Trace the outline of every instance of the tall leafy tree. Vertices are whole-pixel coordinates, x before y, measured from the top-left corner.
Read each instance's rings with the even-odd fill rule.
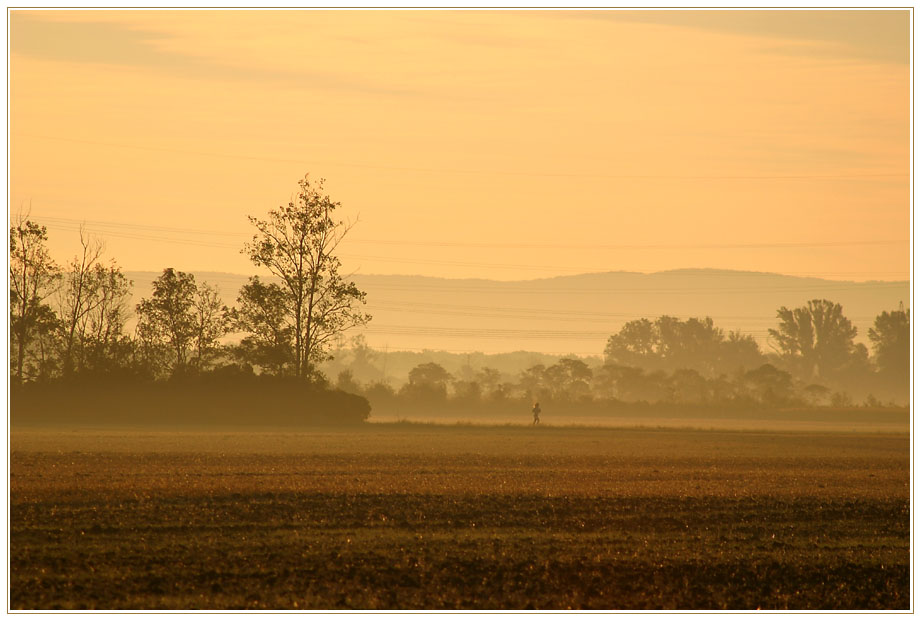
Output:
[[[294,363],[293,341],[294,329],[289,312],[288,292],[277,284],[264,282],[258,276],[253,276],[241,289],[237,299],[238,306],[233,310],[235,327],[249,334],[240,341],[239,350],[244,360],[280,376]]]
[[[805,379],[825,377],[848,365],[855,350],[854,338],[857,334],[857,330],[843,312],[841,305],[827,300],[814,299],[808,302],[805,306],[792,309],[781,307],[776,314],[780,321],[778,328],[768,330],[771,340],[785,361]]]
[[[782,405],[790,402],[793,396],[794,386],[792,378],[790,374],[769,364],[765,364],[756,369],[745,372],[737,380],[741,394],[764,404],[769,405]]]
[[[715,371],[727,374],[755,368],[764,363],[764,356],[753,336],[744,334],[740,331],[731,331],[720,345],[719,355]]]
[[[419,364],[408,372],[408,382],[400,391],[401,395],[413,399],[428,401],[434,400],[438,401],[445,400],[447,396],[447,387],[453,380],[452,375],[440,365],[433,362]]]
[[[618,333],[610,337],[604,351],[606,364],[621,366],[631,366],[649,369],[693,369],[708,376],[735,371],[742,367],[748,368],[760,364],[763,358],[753,337],[731,332],[728,336],[714,324],[712,318],[689,318],[685,321],[669,316],[662,316],[653,322],[645,318],[626,323]]]
[[[242,250],[254,264],[267,269],[278,278],[285,293],[285,305],[292,331],[293,372],[296,376],[306,378],[317,374],[316,365],[327,359],[332,343],[346,330],[366,323],[372,318],[360,308],[365,301],[365,293],[339,274],[341,263],[336,254],[338,246],[352,226],[332,217],[339,204],[323,192],[323,179],[313,183],[306,175],[300,182],[297,197],[286,205],[270,211],[266,219],[248,218],[258,231]]]
[[[659,370],[646,374],[643,369],[636,367],[609,365],[608,373],[615,383],[615,398],[629,402],[640,401],[655,402],[667,400],[672,392],[665,371]]]
[[[154,350],[169,350],[172,373],[184,371],[189,368],[202,369],[216,349],[218,339],[226,333],[229,325],[227,308],[223,306],[215,289],[204,282],[200,287],[196,284],[194,275],[168,268],[153,282],[153,294],[151,298],[142,299],[137,306],[139,340]]]
[[[618,392],[617,382],[621,376],[621,367],[615,364],[607,363],[595,370],[593,374],[592,389],[595,396],[599,398],[607,400],[614,399]]]
[[[900,309],[893,311],[880,313],[875,319],[874,326],[868,330],[868,336],[871,341],[875,360],[878,368],[882,374],[905,383],[909,380],[911,345],[910,316],[909,310]]]
[[[359,378],[376,379],[381,377],[383,371],[375,365],[379,357],[378,353],[367,344],[364,335],[356,335],[351,339],[350,358],[351,358],[350,367]]]
[[[535,399],[539,398],[544,399],[545,395],[549,394],[546,384],[546,366],[542,364],[536,364],[522,371],[519,376],[519,387],[524,394],[529,399]]]
[[[590,392],[593,372],[585,362],[571,358],[562,358],[555,364],[547,368],[544,372],[544,385],[552,389],[552,394],[555,399],[566,400],[587,396]]]
[[[604,356],[607,363],[625,366],[648,367],[657,366],[662,358],[658,348],[659,339],[658,332],[654,324],[646,318],[627,322],[618,333],[609,338],[604,351]]]
[[[657,320],[656,325],[659,341],[659,349],[666,367],[672,369],[693,369],[700,370],[708,374],[713,374],[720,358],[721,344],[725,341],[723,331],[715,326],[711,318],[690,318],[683,322],[675,317],[663,316]]]
[[[37,367],[32,375],[41,375],[44,371],[50,354],[45,338],[53,334],[60,323],[52,308],[46,302],[60,284],[60,268],[50,257],[47,247],[47,230],[21,214],[10,230],[10,262],[9,266],[10,300],[10,323],[12,364],[15,380],[21,382],[26,379],[27,361],[31,347],[37,345]]]
[[[670,379],[672,393],[671,398],[678,403],[706,403],[710,398],[708,382],[700,373],[693,369],[677,369],[672,375]]]
[[[499,370],[489,367],[482,367],[480,371],[476,374],[475,380],[481,388],[483,394],[491,398],[501,399],[504,396],[500,389],[502,378]]]

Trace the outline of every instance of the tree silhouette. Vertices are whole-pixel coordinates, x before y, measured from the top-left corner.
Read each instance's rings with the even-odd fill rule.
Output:
[[[80,230],[81,253],[71,260],[63,277],[63,287],[59,290],[58,309],[61,320],[61,371],[65,376],[90,369],[109,369],[124,362],[115,363],[114,359],[120,358],[125,347],[123,330],[127,319],[127,306],[130,295],[131,283],[113,261],[108,267],[100,261],[104,246],[101,242],[91,240]]]
[[[60,269],[50,257],[47,247],[47,230],[20,214],[15,225],[10,230],[10,314],[11,352],[15,354],[15,379],[21,383],[25,378],[26,360],[30,347],[37,342],[39,346],[40,375],[48,353],[44,347],[43,338],[52,335],[59,324],[55,313],[45,301],[55,290],[60,278]]]
[[[190,368],[201,369],[215,349],[219,338],[228,332],[228,310],[222,304],[215,289],[204,283],[197,287],[194,275],[168,268],[153,282],[153,297],[142,299],[137,306],[138,322],[137,332],[139,339],[153,348],[166,346],[172,354],[172,373],[178,373]]]
[[[451,374],[440,365],[436,363],[426,363],[418,365],[409,372],[408,379],[411,384],[431,386],[435,387],[438,386],[445,387],[450,382],[452,378]]]
[[[604,351],[604,356],[607,363],[625,366],[650,367],[655,366],[662,359],[658,350],[658,334],[653,323],[645,318],[627,322],[617,334],[610,337]]]
[[[366,341],[364,335],[356,335],[350,341],[351,345],[350,352],[351,358],[350,367],[358,377],[373,378],[379,378],[382,374],[382,370],[375,365],[375,362],[379,357],[378,353],[369,346]]]
[[[289,320],[287,291],[275,283],[266,283],[254,275],[240,290],[237,300],[238,305],[232,313],[235,328],[250,333],[239,342],[238,351],[244,360],[279,375],[294,361],[293,342],[294,328]]]
[[[784,405],[792,399],[794,388],[792,377],[789,373],[778,369],[770,364],[765,364],[754,370],[751,370],[742,375],[739,381],[743,391],[755,400],[767,405],[776,406]]]
[[[335,386],[339,390],[349,393],[357,394],[361,394],[362,390],[362,386],[355,379],[352,371],[348,369],[339,372]]]
[[[270,211],[266,220],[250,217],[250,221],[258,231],[242,250],[255,265],[267,268],[273,275],[281,280],[286,314],[292,328],[291,332],[294,374],[305,379],[316,374],[316,364],[326,359],[332,342],[345,330],[369,322],[370,316],[359,309],[357,305],[365,303],[365,293],[339,275],[341,263],[334,253],[351,226],[332,219],[332,214],[340,205],[323,192],[323,179],[313,184],[306,175],[300,182],[296,201]]]
[[[447,397],[447,386],[453,380],[452,375],[439,364],[432,362],[418,365],[408,372],[408,382],[401,390],[401,395],[422,401],[444,401]]]
[[[542,364],[536,364],[522,371],[520,374],[519,386],[527,399],[545,399],[548,395],[546,385],[546,366]]]
[[[671,381],[673,393],[673,400],[678,403],[705,403],[709,401],[709,390],[707,381],[700,373],[693,369],[678,369],[672,374]]]
[[[806,306],[790,309],[782,306],[777,313],[780,323],[777,329],[769,329],[769,335],[784,360],[796,370],[799,375],[805,379],[827,377],[847,365],[855,347],[853,341],[858,331],[844,315],[841,305],[830,301],[816,299],[808,302]]]
[[[750,335],[745,335],[738,331],[731,331],[720,344],[718,358],[716,365],[716,372],[728,374],[758,367],[764,362],[764,356],[754,338]]]
[[[875,319],[874,326],[868,330],[868,336],[872,344],[874,358],[879,369],[882,374],[903,384],[908,385],[910,368],[911,338],[909,310],[900,309],[892,312],[882,312]]]
[[[587,364],[580,360],[569,358],[562,358],[555,364],[547,368],[544,373],[544,384],[551,389],[554,399],[564,400],[575,399],[589,394],[591,389],[590,384],[594,374]]]
[[[483,367],[476,375],[475,380],[481,388],[481,392],[486,395],[491,399],[503,399],[504,395],[501,382],[502,378],[499,370],[489,367]]]
[[[672,369],[691,369],[700,370],[712,375],[720,356],[720,348],[724,338],[723,332],[715,326],[711,318],[690,318],[684,322],[673,317],[663,316],[656,321],[660,353],[666,367]]]
[[[604,351],[605,363],[614,365],[655,369],[693,369],[708,376],[751,368],[761,363],[763,358],[753,337],[731,332],[728,337],[716,326],[711,318],[690,318],[684,321],[672,316],[662,316],[653,322],[645,318],[626,323],[618,333],[610,337]]]

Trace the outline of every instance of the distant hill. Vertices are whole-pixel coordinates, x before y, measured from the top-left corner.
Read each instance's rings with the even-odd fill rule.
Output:
[[[910,281],[837,281],[765,273],[704,269],[686,269],[654,273],[610,272],[521,281],[503,281],[387,275],[353,275],[354,282],[367,293],[367,309],[374,318],[362,331],[369,345],[377,349],[402,350],[439,350],[488,353],[526,351],[589,356],[601,354],[608,337],[629,320],[670,315],[681,318],[711,316],[719,327],[751,334],[765,347],[768,329],[777,325],[777,308],[801,306],[810,299],[825,298],[842,304],[845,313],[859,329],[858,339],[867,343],[867,331],[880,311],[897,309],[901,301],[907,306],[910,300]],[[194,276],[218,287],[227,305],[235,304],[236,294],[249,276],[225,273],[200,272]],[[154,272],[128,272],[127,276],[134,281],[134,299],[150,295]]]

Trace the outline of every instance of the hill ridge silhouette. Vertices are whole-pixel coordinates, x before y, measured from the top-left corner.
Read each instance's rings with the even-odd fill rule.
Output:
[[[670,315],[682,318],[709,316],[725,331],[737,330],[754,336],[766,350],[768,329],[777,326],[776,311],[782,306],[797,307],[814,298],[826,298],[842,304],[845,313],[859,329],[858,340],[867,343],[867,330],[880,312],[897,309],[901,300],[907,307],[910,300],[910,281],[849,281],[736,270],[687,268],[649,273],[614,271],[511,281],[388,274],[355,274],[350,277],[368,294],[366,307],[374,319],[362,332],[372,347],[395,349],[499,352],[528,351],[559,353],[601,354],[608,337],[633,319]],[[249,275],[205,271],[193,272],[198,280],[217,286],[226,305],[234,306],[239,288],[249,279]],[[125,274],[135,282],[133,303],[150,295],[151,283],[160,273],[133,271]]]

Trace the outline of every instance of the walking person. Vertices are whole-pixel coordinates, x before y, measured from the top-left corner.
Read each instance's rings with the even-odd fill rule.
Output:
[[[533,421],[533,425],[537,425],[540,421],[539,417],[541,410],[539,403],[536,401],[534,405],[532,410],[534,419]]]

